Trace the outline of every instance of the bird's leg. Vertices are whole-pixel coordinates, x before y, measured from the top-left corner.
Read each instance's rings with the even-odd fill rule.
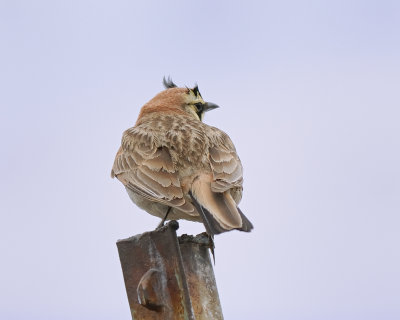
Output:
[[[156,230],[162,227],[163,227],[165,222],[172,207],[168,207],[168,209],[164,217],[161,221],[159,225],[157,226]]]

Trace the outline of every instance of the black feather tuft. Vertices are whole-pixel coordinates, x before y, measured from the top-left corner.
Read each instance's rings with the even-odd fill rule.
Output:
[[[198,85],[196,84],[194,88],[192,90],[195,96],[200,96],[201,98],[201,95],[199,91]]]
[[[163,84],[166,89],[178,87],[177,86],[175,83],[174,84],[171,78],[169,77],[166,79],[164,75],[163,80]]]

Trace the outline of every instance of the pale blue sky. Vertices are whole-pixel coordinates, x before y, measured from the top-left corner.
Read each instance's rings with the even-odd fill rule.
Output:
[[[169,74],[177,84],[191,86],[197,81],[204,99],[220,104],[221,108],[206,115],[205,121],[226,131],[234,142],[244,165],[245,179],[242,209],[256,226],[251,234],[233,232],[216,237],[216,276],[225,319],[323,320],[394,320],[400,318],[400,98],[400,3],[395,1],[143,1],[0,1],[0,140],[3,152],[0,161],[3,174],[0,185],[0,240],[1,262],[0,319],[129,319],[130,315],[115,242],[119,239],[153,229],[159,221],[136,208],[130,201],[121,184],[108,177],[123,130],[133,125],[141,106],[162,89],[161,79]],[[180,233],[203,232],[201,224],[181,223]]]

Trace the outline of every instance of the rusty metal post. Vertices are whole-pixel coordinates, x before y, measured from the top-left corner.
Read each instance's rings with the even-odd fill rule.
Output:
[[[175,221],[171,221],[164,227],[158,230],[137,235],[127,239],[119,240],[117,243],[132,319],[146,320],[151,319],[157,320],[182,319],[188,320],[223,319],[213,271],[207,248],[209,246],[207,237],[200,235],[195,237],[183,235],[178,241],[176,231],[180,225]]]
[[[195,315],[196,320],[207,320],[211,319],[216,320],[223,320],[223,316],[212,265],[208,249],[210,245],[208,236],[204,233],[194,236],[183,235],[179,238],[180,248],[191,300]]]

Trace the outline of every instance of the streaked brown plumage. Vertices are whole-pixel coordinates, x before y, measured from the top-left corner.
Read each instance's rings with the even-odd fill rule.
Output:
[[[124,132],[121,145],[115,159],[111,174],[123,183],[132,201],[150,214],[163,218],[168,214],[168,219],[182,219],[203,222],[207,231],[211,235],[235,229],[249,232],[253,227],[237,206],[242,196],[242,165],[231,140],[223,131],[205,124],[201,121],[205,112],[218,106],[204,102],[197,88],[179,88],[171,81],[164,80],[165,89],[142,107],[135,126]]]

